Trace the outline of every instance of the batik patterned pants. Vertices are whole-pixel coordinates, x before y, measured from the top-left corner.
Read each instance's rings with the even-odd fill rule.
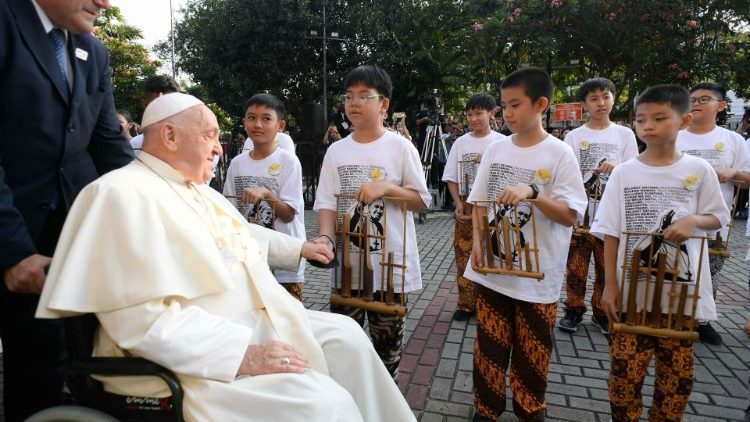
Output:
[[[725,258],[721,256],[715,256],[709,255],[709,266],[712,284],[713,292],[713,296],[714,300],[716,297],[718,285],[718,275],[722,269],[725,262]],[[708,248],[716,248],[716,240],[710,240],[706,242]]]
[[[477,284],[477,335],[474,345],[474,367],[473,371],[474,401],[477,414],[484,417],[495,419],[505,410],[506,400],[506,389],[505,380],[507,368],[510,362],[510,384],[513,395],[513,411],[521,419],[527,421],[543,420],[546,413],[545,395],[550,358],[553,345],[553,330],[558,303],[544,304],[530,303],[514,299]]]
[[[656,354],[656,375],[653,401],[649,411],[649,421],[681,422],[692,389],[694,377],[692,342],[683,340],[613,332],[610,336],[610,353],[611,367],[609,377],[609,398],[614,422],[633,422],[638,421],[642,412],[643,404],[641,391],[649,363]]]
[[[301,302],[303,301],[303,288],[304,284],[300,282],[295,283],[280,283],[291,295]]]
[[[594,256],[595,272],[594,288],[592,295],[592,308],[594,315],[603,315],[601,308],[601,300],[605,284],[603,249],[603,242],[589,233],[572,236],[567,263],[566,289],[567,297],[565,303],[565,310],[572,310],[583,314],[588,310],[584,301],[586,292],[589,267],[592,251]]]
[[[472,223],[471,218],[461,218],[455,220],[454,248],[457,271],[458,296],[457,309],[469,312],[475,312],[476,302],[475,283],[463,276],[464,272],[469,261],[472,248]]]
[[[365,316],[367,316],[370,337],[377,353],[394,380],[397,380],[403,347],[405,318],[394,315],[388,315],[349,306],[330,304],[330,312],[346,315],[354,319],[359,325],[364,327]],[[378,291],[374,293],[374,300],[380,301],[382,292]],[[400,303],[401,293],[394,293],[394,302]],[[352,290],[352,297],[360,293],[356,290]]]

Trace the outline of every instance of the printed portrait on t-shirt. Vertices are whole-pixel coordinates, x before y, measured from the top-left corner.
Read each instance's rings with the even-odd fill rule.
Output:
[[[641,236],[635,244],[634,249],[641,250],[641,258],[640,267],[644,268],[649,266],[654,269],[650,272],[656,276],[659,254],[666,254],[666,265],[667,273],[666,278],[671,279],[670,272],[677,270],[677,281],[694,282],[692,271],[690,267],[690,261],[686,243],[681,243],[678,247],[676,242],[655,236]],[[653,233],[662,233],[673,223],[676,212],[673,210],[669,210],[662,215],[661,220],[658,226],[654,228]]]
[[[366,234],[369,245],[370,252],[378,252],[382,250],[383,246],[383,241],[382,237],[384,232],[382,219],[385,212],[385,203],[383,199],[377,199],[370,204],[360,203],[355,203],[346,211],[350,218],[349,229],[351,233],[355,233]],[[355,236],[350,236],[350,242],[355,246],[360,248],[364,246],[361,237]],[[367,227],[366,233],[363,226]]]
[[[517,205],[517,211],[514,211],[514,206],[502,204],[498,206],[496,215],[491,217],[492,219],[489,223],[490,227],[494,226],[497,222],[501,228],[503,218],[507,215],[509,220],[510,228],[510,245],[505,245],[505,240],[502,231],[491,230],[490,237],[493,253],[497,257],[503,261],[506,257],[506,253],[511,253],[514,262],[518,262],[520,253],[526,245],[526,240],[522,229],[531,218],[531,204],[523,202]]]
[[[245,216],[247,220],[263,226],[270,229],[274,229],[274,214],[272,206],[266,201],[260,201],[256,210],[256,204],[248,204]]]

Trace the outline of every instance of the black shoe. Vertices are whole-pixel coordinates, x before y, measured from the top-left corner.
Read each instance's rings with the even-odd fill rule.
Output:
[[[476,313],[467,311],[461,309],[457,309],[454,313],[452,319],[455,321],[467,321]]]
[[[566,310],[564,316],[559,320],[558,328],[563,331],[570,333],[576,332],[578,327],[583,322],[582,314],[572,310]]]
[[[603,315],[592,315],[591,320],[592,324],[600,329],[601,332],[605,335],[609,335],[609,322],[607,316],[602,314]]]
[[[717,346],[722,344],[722,338],[720,334],[709,324],[711,323],[707,323],[703,325],[700,324],[696,327],[699,334],[699,338],[701,342],[706,343],[712,345],[717,345]]]
[[[736,214],[735,219],[740,220],[747,220],[748,218],[748,210],[741,210],[743,211],[738,211]]]
[[[495,422],[496,419],[493,419],[481,416],[480,415],[475,413],[473,417],[472,422]]]

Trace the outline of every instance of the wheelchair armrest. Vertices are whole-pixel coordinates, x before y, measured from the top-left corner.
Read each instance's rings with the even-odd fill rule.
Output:
[[[175,406],[175,413],[181,417],[182,413],[183,391],[179,382],[173,372],[166,368],[153,362],[140,358],[118,357],[89,357],[84,359],[79,358],[70,362],[69,371],[78,374],[112,376],[157,376],[163,380],[167,385],[171,392],[173,405]]]

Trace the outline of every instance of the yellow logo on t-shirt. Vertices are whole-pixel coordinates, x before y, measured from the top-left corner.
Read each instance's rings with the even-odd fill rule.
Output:
[[[722,152],[724,151],[725,147],[724,143],[720,142],[719,142],[715,144],[715,147],[717,151]]]
[[[697,175],[692,174],[688,174],[683,181],[684,188],[688,190],[688,191],[692,191],[696,189],[698,185],[699,180]]]
[[[376,181],[380,181],[382,177],[382,173],[383,173],[381,168],[372,168],[371,171],[370,178],[371,176],[371,181],[375,182]]]
[[[588,141],[581,141],[580,144],[580,149],[582,150],[586,150],[588,149],[590,144],[589,143]]]
[[[280,144],[280,140],[277,138],[275,138],[273,144],[274,146],[278,146]]]
[[[544,185],[545,184],[549,183],[551,179],[551,173],[549,169],[543,167],[536,170],[533,175],[534,181],[535,183]]]
[[[271,164],[268,168],[268,173],[273,176],[274,176],[278,175],[281,171],[282,167],[280,163],[276,162]]]

